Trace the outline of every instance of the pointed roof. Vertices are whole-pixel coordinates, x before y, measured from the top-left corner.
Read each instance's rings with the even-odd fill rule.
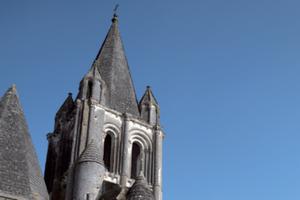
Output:
[[[78,159],[77,163],[84,162],[96,162],[102,165],[103,165],[103,159],[102,161],[103,155],[101,153],[100,147],[99,149],[93,140],[86,146],[86,147],[84,151],[82,153]]]
[[[139,117],[139,114],[136,96],[135,89],[132,80],[129,68],[124,49],[120,35],[118,24],[118,19],[116,13],[112,20],[112,24],[104,41],[98,54],[97,55],[93,65],[97,67],[100,73],[102,78],[106,84],[107,88],[108,101],[104,104],[110,108],[122,113],[126,112]]]
[[[34,148],[32,144],[28,129],[22,108],[20,104],[16,89],[17,88],[13,85],[5,94],[1,99],[0,104],[0,178],[0,195],[8,195],[11,197],[18,199],[39,199],[44,200],[48,199],[48,195],[47,191]]]
[[[146,104],[152,104],[158,106],[158,103],[155,97],[154,96],[150,86],[147,86],[147,88],[143,96],[140,101],[139,105]]]
[[[127,195],[127,200],[139,200],[143,199],[144,200],[154,200],[154,197],[152,192],[149,187],[148,183],[146,181],[144,176],[141,175],[137,177],[135,182],[131,188],[130,189]]]
[[[68,95],[61,107],[59,109],[56,115],[56,117],[57,117],[63,113],[64,112],[72,111],[72,110],[74,107],[74,101],[72,97],[72,93],[68,93]]]

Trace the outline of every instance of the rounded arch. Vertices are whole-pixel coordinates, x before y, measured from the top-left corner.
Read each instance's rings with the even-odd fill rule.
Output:
[[[105,123],[104,126],[104,131],[105,137],[107,133],[110,132],[115,136],[113,137],[119,137],[120,133],[121,133],[121,129],[116,125],[112,123]]]
[[[119,160],[120,142],[120,129],[115,125],[111,123],[105,123],[104,128],[103,141],[104,153],[103,157],[104,163],[108,171],[112,173],[118,173],[120,164]]]
[[[130,142],[132,146],[131,147],[131,178],[135,178],[136,175],[141,171],[148,181],[149,183],[152,182],[153,170],[153,150],[152,152],[153,147],[153,143],[150,137],[146,132],[139,130],[132,130],[130,133]],[[140,148],[140,153],[137,157],[136,154],[137,154],[134,149],[135,147],[136,149],[135,144],[137,144]]]
[[[135,179],[143,169],[141,168],[143,168],[142,164],[143,166],[143,149],[141,145],[137,142],[136,141],[132,143],[131,156],[131,178]]]
[[[91,79],[90,78],[87,82],[87,89],[86,98],[91,98],[92,97],[93,83]]]
[[[152,146],[152,141],[151,139],[146,132],[139,130],[132,130],[130,136],[131,134],[130,140],[132,144],[135,141],[140,142],[143,146],[144,150],[152,152],[153,147]]]

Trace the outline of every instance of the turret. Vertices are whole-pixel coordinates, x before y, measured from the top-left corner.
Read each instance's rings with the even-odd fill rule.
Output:
[[[147,86],[147,88],[139,104],[140,114],[141,112],[141,118],[152,125],[160,124],[159,123],[159,117],[160,113],[159,106],[156,99],[153,94],[151,89],[150,86]]]
[[[91,68],[87,74],[84,77],[80,83],[79,94],[78,98],[82,99],[82,100],[86,99],[90,99],[96,102],[97,103],[103,102],[104,100],[104,95],[102,91],[104,90],[104,82],[101,77],[97,67],[99,64],[97,60],[95,60]]]
[[[76,163],[75,167],[74,180],[73,195],[72,200],[95,200],[99,193],[101,189],[104,176],[105,169],[102,158],[103,156],[102,152],[92,140],[87,146],[86,148],[80,156]]]
[[[66,173],[69,168],[70,164],[71,153],[71,149],[73,141],[73,136],[72,132],[74,125],[74,113],[75,105],[72,97],[72,93],[69,93],[66,99],[57,112],[55,118],[55,123],[54,132],[47,135],[48,143],[48,148],[46,164],[45,171],[45,180],[47,187],[48,191],[53,199],[60,199],[64,198],[65,188],[65,177]]]
[[[55,118],[55,128],[54,128],[56,133],[60,133],[66,124],[65,123],[72,117],[72,113],[74,110],[74,101],[72,97],[72,93],[68,93],[68,95],[64,102],[57,112]]]

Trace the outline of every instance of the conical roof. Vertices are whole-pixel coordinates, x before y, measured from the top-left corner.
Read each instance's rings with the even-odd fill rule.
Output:
[[[86,146],[86,148],[85,149],[79,157],[78,161],[77,161],[78,163],[83,162],[96,162],[103,165],[103,155],[101,153],[100,147],[99,149],[93,140]]]
[[[105,39],[98,54],[97,55],[93,65],[97,66],[101,76],[106,84],[107,88],[107,93],[108,97],[105,99],[108,99],[105,104],[110,108],[122,113],[126,112],[139,117],[139,114],[136,96],[135,89],[132,80],[128,64],[119,31],[118,24],[118,19],[115,14],[111,26]]]
[[[19,100],[15,86],[12,86],[1,99],[0,104],[0,178],[0,196],[8,195],[11,197],[18,199],[39,199],[44,200],[48,199],[48,195],[47,191],[34,148],[32,144],[23,112]]]
[[[138,177],[137,177],[135,182],[133,185],[130,189],[127,195],[127,200],[154,200],[154,198],[153,194],[148,185],[144,177],[145,176],[140,176]]]
[[[147,86],[147,88],[143,96],[140,101],[139,105],[146,104],[152,104],[158,106],[158,103],[155,97],[154,96],[150,86]]]

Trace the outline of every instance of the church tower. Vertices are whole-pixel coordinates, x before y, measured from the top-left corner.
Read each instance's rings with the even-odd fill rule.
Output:
[[[140,199],[151,200],[162,200],[162,145],[164,134],[160,126],[159,106],[150,87],[148,86],[141,100],[137,101],[135,90],[118,28],[118,16],[114,14],[111,26],[103,43],[90,69],[80,82],[78,96],[74,99],[70,93],[56,114],[54,132],[48,134],[48,142],[49,142],[45,172],[45,180],[51,200],[136,200]]]

